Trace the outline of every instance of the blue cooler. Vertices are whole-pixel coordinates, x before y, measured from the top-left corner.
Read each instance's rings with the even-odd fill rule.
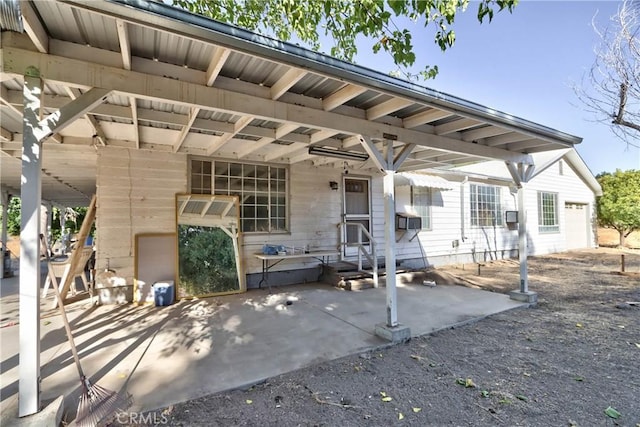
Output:
[[[153,293],[155,305],[156,307],[161,306],[168,306],[173,304],[175,292],[174,291],[174,281],[165,281],[161,282],[157,282],[153,284]]]

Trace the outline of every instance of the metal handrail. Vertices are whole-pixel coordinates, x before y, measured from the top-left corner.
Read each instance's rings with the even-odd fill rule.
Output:
[[[363,272],[362,263],[362,255],[364,255],[372,266],[372,272],[374,284],[374,288],[378,288],[378,265],[376,247],[377,245],[375,240],[369,231],[360,223],[351,223],[341,222],[339,225],[341,233],[341,237],[340,238],[342,247],[358,247],[358,270]],[[356,244],[343,241],[343,235],[346,240],[346,226],[356,226],[358,230],[358,240]],[[368,253],[363,242],[363,235],[368,239],[371,250]]]

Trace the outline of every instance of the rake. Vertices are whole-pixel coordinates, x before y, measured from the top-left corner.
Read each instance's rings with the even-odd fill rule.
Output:
[[[54,280],[52,280],[52,286],[58,299],[58,304],[63,321],[70,346],[80,379],[82,390],[78,405],[76,417],[76,425],[82,427],[93,427],[105,424],[112,420],[118,413],[125,410],[131,406],[132,402],[132,396],[128,393],[122,394],[104,388],[96,384],[92,384],[86,376],[81,366],[77,350],[61,296],[58,288]]]

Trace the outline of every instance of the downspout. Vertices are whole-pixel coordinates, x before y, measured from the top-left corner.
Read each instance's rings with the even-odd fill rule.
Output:
[[[466,176],[463,180],[460,185],[460,218],[461,222],[460,226],[461,234],[461,241],[464,243],[467,238],[465,234],[465,193],[464,188],[470,177]]]

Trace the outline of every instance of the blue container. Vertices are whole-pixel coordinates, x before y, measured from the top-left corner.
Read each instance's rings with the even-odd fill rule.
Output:
[[[155,306],[168,306],[173,304],[175,292],[174,291],[174,281],[164,281],[162,282],[157,282],[153,284],[153,294],[154,298]]]

